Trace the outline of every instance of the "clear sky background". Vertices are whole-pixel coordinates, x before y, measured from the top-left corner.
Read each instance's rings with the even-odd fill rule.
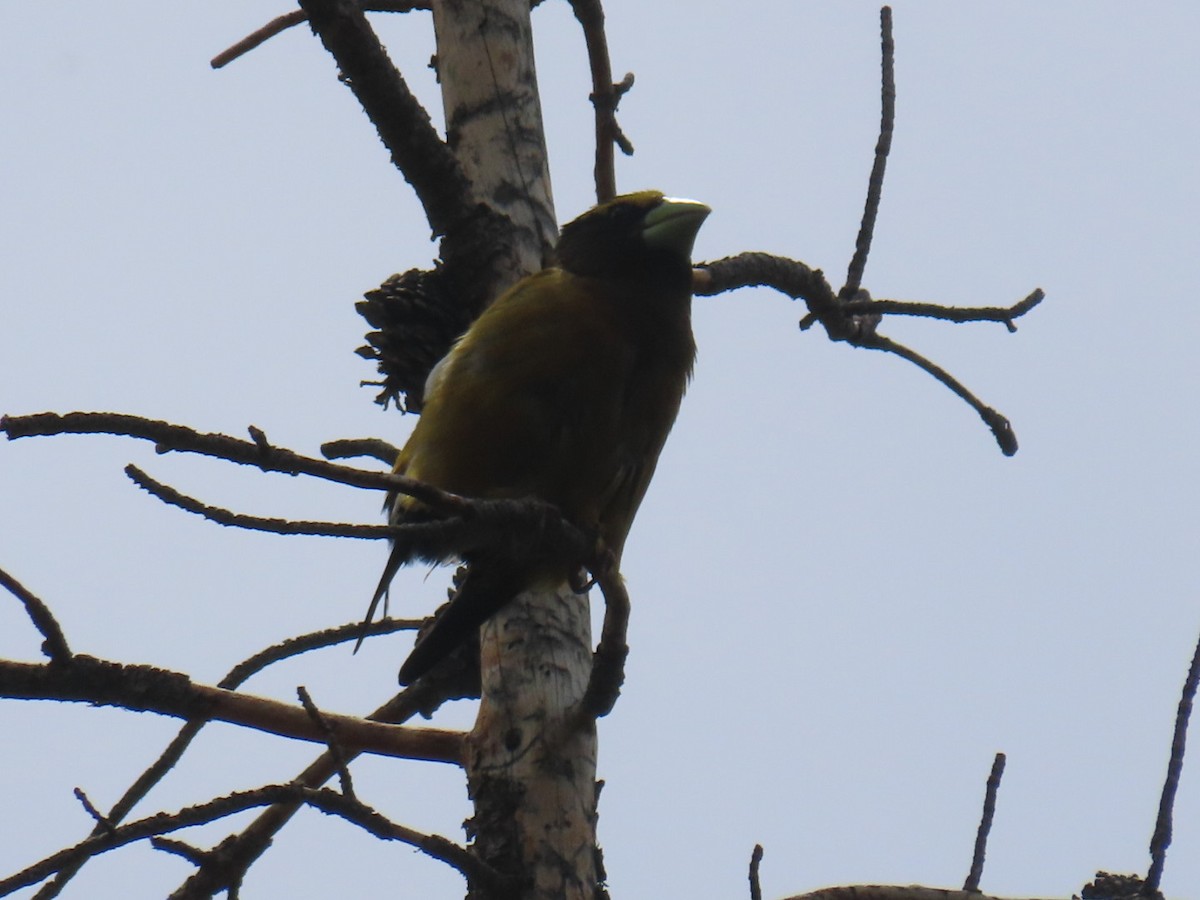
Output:
[[[1180,687],[1200,626],[1195,258],[1200,238],[1199,6],[1192,2],[896,2],[898,126],[866,285],[875,296],[969,305],[1008,305],[1040,285],[1048,298],[1011,336],[1000,326],[888,321],[882,331],[929,354],[1012,419],[1022,450],[1008,460],[970,409],[908,363],[797,331],[802,308],[766,289],[696,300],[697,374],[625,554],[634,609],[626,693],[601,728],[601,835],[614,898],[744,897],[750,848],[764,844],[763,887],[769,897],[854,881],[962,885],[993,753],[1009,754],[983,887],[992,894],[1069,897],[1098,869],[1143,872]],[[355,299],[393,272],[429,264],[435,251],[417,203],[316,39],[297,28],[217,73],[209,57],[287,8],[277,2],[129,3],[0,5],[0,247],[0,412],[116,410],[239,435],[254,423],[276,443],[313,454],[325,439],[373,435],[402,443],[413,421],[375,407]],[[97,436],[0,443],[0,563],[53,606],[75,651],[180,670],[209,683],[266,643],[361,616],[387,552],[382,544],[237,533],[164,506],[133,487],[120,471],[131,460],[185,492],[246,513],[378,522],[379,495],[181,456],[156,457],[149,445]],[[622,190],[656,187],[711,204],[696,259],[766,249],[824,268],[839,284],[853,247],[878,121],[878,6],[865,2],[640,2],[607,4],[614,71],[638,75],[620,118],[638,153],[618,164]],[[80,839],[92,825],[70,793],[78,785],[105,809],[178,729],[174,720],[78,705],[0,703],[1,874]],[[243,897],[457,897],[462,879],[404,846],[381,844],[339,821],[305,811],[250,874]],[[557,212],[564,221],[592,203],[589,87],[581,37],[565,3],[545,3],[534,15]],[[140,815],[293,776],[316,751],[310,746],[211,725]],[[301,683],[324,709],[360,714],[391,695],[408,639],[397,636],[279,666],[245,688],[290,700]],[[459,839],[468,808],[460,772],[447,766],[365,759],[354,765],[359,795],[399,822]],[[162,897],[188,874],[181,860],[139,846],[89,865],[67,897]],[[1200,898],[1200,755],[1184,773],[1164,888],[1171,898]],[[440,122],[428,16],[373,16],[393,57]],[[13,601],[0,602],[0,656],[36,660],[40,639]],[[447,573],[416,571],[397,586],[395,613],[427,613],[444,591]],[[468,726],[473,710],[462,703],[440,723]]]

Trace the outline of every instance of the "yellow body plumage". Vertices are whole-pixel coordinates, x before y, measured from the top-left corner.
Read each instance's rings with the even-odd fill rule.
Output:
[[[423,412],[396,465],[397,472],[464,496],[494,499],[533,497],[555,505],[573,524],[597,532],[617,559],[679,408],[696,353],[690,325],[691,245],[709,207],[647,191],[621,197],[595,208],[564,227],[558,246],[559,265],[523,279],[486,309],[429,375]],[[539,579],[565,580],[570,572],[521,571],[493,558],[468,559],[468,577],[431,632],[420,641],[400,673],[406,684],[419,677],[507,601]],[[415,501],[399,495],[391,499],[391,519],[400,522],[415,509]],[[374,599],[382,595],[396,567],[390,563]]]

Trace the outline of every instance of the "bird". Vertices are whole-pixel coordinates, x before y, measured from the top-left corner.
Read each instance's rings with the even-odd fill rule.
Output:
[[[692,248],[697,232],[712,209],[701,202],[666,197],[660,191],[639,191],[599,204],[562,227],[555,250],[556,264],[522,279],[494,301],[454,343],[428,375],[423,411],[394,465],[395,472],[467,498],[498,499],[532,498],[555,506],[567,521],[602,540],[612,563],[618,564],[635,515],[644,496],[690,380],[697,349],[691,327]],[[521,592],[539,586],[557,586],[578,570],[578,564],[516,563],[482,551],[465,555],[466,575],[455,594],[400,667],[400,684],[411,684],[472,635],[489,618]],[[399,493],[388,496],[389,522],[399,524],[428,516],[418,501]],[[406,555],[395,546],[367,612],[367,623]]]

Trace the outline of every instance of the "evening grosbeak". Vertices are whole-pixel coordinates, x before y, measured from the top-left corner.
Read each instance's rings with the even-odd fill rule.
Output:
[[[430,373],[426,384],[424,410],[395,464],[395,472],[465,497],[495,499],[534,498],[553,505],[572,523],[601,537],[616,564],[677,412],[693,367],[695,345],[690,323],[692,245],[710,207],[645,191],[617,197],[592,209],[563,227],[556,251],[558,265],[522,279],[485,310]],[[472,634],[486,620],[522,591],[565,582],[576,566],[512,562],[482,553],[466,555],[467,573],[457,593],[399,670],[401,683],[412,683]],[[389,520],[396,525],[422,517],[420,502],[395,493],[388,498]],[[371,604],[372,613],[404,558],[394,549]]]

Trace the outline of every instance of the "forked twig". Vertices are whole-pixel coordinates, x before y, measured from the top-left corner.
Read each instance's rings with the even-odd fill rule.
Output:
[[[749,285],[768,285],[806,302],[808,312],[799,325],[804,330],[819,322],[831,340],[846,342],[854,346],[894,353],[925,371],[970,405],[988,426],[1004,455],[1012,456],[1019,447],[1009,419],[980,400],[945,369],[915,351],[878,333],[878,326],[884,314],[900,314],[938,318],[953,322],[986,321],[1002,322],[1010,331],[1015,331],[1014,320],[1036,306],[1045,297],[1039,288],[1009,308],[982,307],[958,308],[890,300],[874,301],[860,286],[872,240],[894,128],[895,110],[894,46],[891,9],[885,6],[881,11],[881,122],[864,210],[845,284],[836,294],[822,272],[800,262],[763,253],[746,253],[697,266],[692,279],[695,294],[708,295]]]
[[[392,63],[379,39],[370,26],[361,8],[352,0],[298,0],[313,30],[336,61],[344,82],[355,95],[392,157],[394,163],[411,185],[421,203],[434,234],[443,235],[473,215],[476,207],[468,180],[457,158],[433,126],[428,113],[412,93],[402,75]]]
[[[853,300],[843,301],[835,294],[822,272],[798,261],[760,252],[750,252],[698,265],[693,274],[693,291],[698,295],[711,295],[746,286],[769,286],[805,303],[809,311],[800,328],[819,321],[831,340],[846,342],[854,346],[892,353],[914,364],[932,376],[971,406],[988,426],[1005,455],[1013,455],[1018,449],[1016,437],[1007,418],[981,401],[949,372],[915,351],[876,332],[878,321],[886,313],[921,316],[957,322],[982,321],[1001,322],[1011,331],[1015,331],[1014,320],[1036,307],[1045,298],[1040,288],[1010,307],[953,308],[924,303],[863,299],[861,288]]]
[[[224,508],[206,504],[154,479],[136,466],[129,464],[124,469],[126,475],[137,485],[165,503],[195,514],[222,525],[279,534],[344,537],[375,539],[389,537],[391,525],[362,525],[321,521],[291,520],[275,517],[265,517],[236,513]]]
[[[0,417],[0,428],[10,440],[35,436],[53,436],[65,434],[108,434],[132,437],[153,442],[157,453],[184,452],[214,457],[267,471],[293,475],[302,474],[356,487],[401,493],[411,496],[434,509],[449,512],[461,511],[469,502],[462,498],[418,481],[389,473],[360,469],[306,456],[269,444],[261,431],[251,426],[250,431],[256,437],[249,441],[217,433],[204,433],[188,427],[128,414],[97,412],[73,412],[64,414],[45,412],[28,415]]]
[[[622,131],[616,119],[616,111],[621,98],[633,86],[634,76],[629,72],[619,84],[614,84],[604,24],[604,12],[600,0],[570,0],[570,5],[583,30],[592,80],[592,91],[590,98],[594,108],[595,128],[595,156],[594,175],[597,203],[605,203],[616,195],[614,146],[619,146],[626,155],[632,155],[634,148]]]
[[[273,785],[235,793],[171,813],[160,813],[114,829],[110,832],[90,837],[75,846],[60,851],[0,881],[0,895],[37,883],[82,860],[128,844],[192,826],[208,823],[249,809],[282,802],[297,801],[355,824],[377,837],[407,843],[452,866],[466,877],[499,891],[505,887],[504,880],[484,862],[444,837],[422,833],[390,821],[370,807],[327,789],[317,790],[289,784]]]
[[[266,808],[248,826],[221,842],[222,861],[212,861],[190,877],[183,891],[194,890],[209,897],[234,885],[238,878],[271,844],[275,836],[302,805],[302,801],[295,798],[285,798]],[[401,723],[419,712],[429,712],[445,700],[461,696],[437,693],[446,686],[441,682],[423,680],[398,694],[367,717],[373,721]],[[336,773],[336,766],[327,750],[293,779],[292,784],[315,788],[323,784]],[[474,695],[478,695],[477,684]]]
[[[361,625],[354,623],[297,636],[268,647],[237,664],[217,683],[217,687],[234,691],[253,675],[272,664],[312,650],[347,642],[356,638],[361,632]],[[107,823],[119,824],[150,791],[177,763],[198,733],[210,720],[206,718],[192,718],[184,725],[155,761],[142,772],[115,803],[104,818]],[[56,897],[87,860],[86,857],[60,868],[51,881],[39,891],[38,897]],[[414,630],[420,626],[420,620],[383,619],[372,624],[369,629],[370,634],[383,634],[405,629]],[[385,706],[374,715],[376,720],[399,724],[406,716],[388,718],[391,707]],[[328,778],[322,778],[314,783],[302,779],[296,781],[310,787],[319,787]],[[92,832],[93,837],[105,829],[99,825]]]

